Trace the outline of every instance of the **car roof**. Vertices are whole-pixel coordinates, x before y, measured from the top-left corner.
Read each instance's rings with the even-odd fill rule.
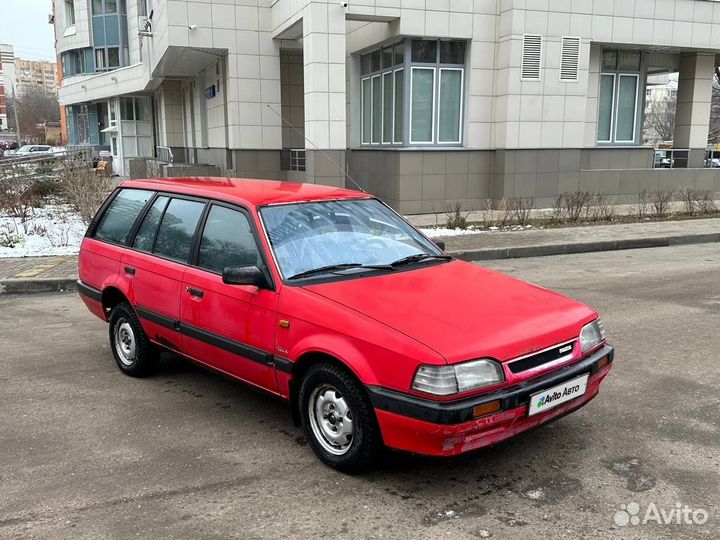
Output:
[[[362,198],[371,198],[372,196],[363,192],[340,188],[306,183],[271,180],[216,177],[183,177],[179,178],[166,178],[131,180],[122,183],[120,187],[130,187],[169,191],[182,194],[221,199],[230,202],[234,202],[249,206],[258,206],[298,202]]]

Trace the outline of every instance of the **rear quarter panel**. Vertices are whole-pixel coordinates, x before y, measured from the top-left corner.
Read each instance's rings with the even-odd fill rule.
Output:
[[[117,281],[120,270],[123,248],[90,238],[84,238],[82,243],[78,260],[78,271],[80,281],[89,286],[102,291],[111,286],[117,286]],[[93,300],[91,305],[86,301],[89,309],[100,318],[107,319],[101,305]]]

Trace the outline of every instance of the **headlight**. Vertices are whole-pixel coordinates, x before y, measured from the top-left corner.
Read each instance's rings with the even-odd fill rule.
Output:
[[[606,336],[602,322],[599,318],[594,321],[584,326],[580,334],[580,336],[582,351],[584,353],[591,349],[606,339]]]
[[[481,359],[454,365],[421,365],[415,375],[412,385],[413,389],[427,393],[444,396],[480,388],[499,383],[505,381],[502,366],[496,361],[489,359]]]

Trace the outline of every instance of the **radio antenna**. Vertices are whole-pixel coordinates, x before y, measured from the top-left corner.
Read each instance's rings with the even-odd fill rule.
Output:
[[[319,152],[339,170],[345,178],[351,181],[358,190],[366,194],[366,190],[345,170],[325,151],[318,147],[301,131],[285,118],[269,104],[265,105],[274,113],[288,126],[303,137],[315,150]]]

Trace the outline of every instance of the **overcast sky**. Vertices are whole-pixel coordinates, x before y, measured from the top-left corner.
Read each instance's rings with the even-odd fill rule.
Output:
[[[55,61],[53,25],[48,23],[48,16],[52,11],[52,0],[0,0],[0,42],[10,44],[14,47],[16,57],[33,60],[46,60]]]

